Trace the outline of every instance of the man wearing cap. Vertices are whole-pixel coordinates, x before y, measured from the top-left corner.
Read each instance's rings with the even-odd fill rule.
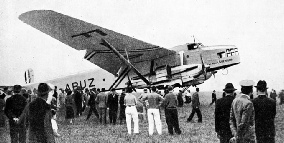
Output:
[[[27,99],[20,94],[21,90],[21,85],[14,85],[14,95],[11,96],[13,97],[8,98],[6,102],[6,106],[4,111],[9,120],[10,129],[11,143],[16,143],[20,142],[21,143],[25,143],[26,141],[26,132],[25,123],[17,124],[18,121],[20,116],[22,113],[27,103],[26,100]]]
[[[190,115],[187,120],[187,122],[190,122],[194,116],[195,113],[197,113],[198,118],[198,122],[201,123],[202,123],[202,116],[199,106],[200,108],[199,93],[199,88],[196,88],[196,92],[192,95],[192,111]]]
[[[258,97],[256,98],[252,101],[254,106],[255,112],[255,130],[257,143],[275,143],[275,126],[274,121],[276,114],[276,102],[274,99],[266,97],[267,90],[267,86],[266,81],[262,80],[260,80],[257,84],[256,88]]]
[[[181,131],[179,127],[178,115],[177,106],[177,98],[175,94],[173,92],[173,88],[172,86],[168,86],[168,89],[169,93],[165,95],[164,103],[163,103],[165,107],[165,112],[166,122],[168,127],[168,131],[170,135],[173,135],[173,129],[174,129],[177,135],[181,134]]]
[[[230,128],[232,133],[234,137],[230,140],[234,140],[239,143],[255,143],[254,118],[255,115],[254,110],[253,104],[250,100],[250,96],[248,95],[252,94],[254,82],[251,80],[244,80],[240,82],[241,88],[241,95],[233,100],[231,107],[230,116]]]
[[[234,99],[234,91],[236,90],[233,85],[232,83],[228,83],[225,85],[225,89],[222,90],[225,92],[225,97],[221,98],[216,101],[215,114],[215,130],[217,134],[217,136],[220,140],[220,143],[229,143],[229,141],[233,136],[231,131],[229,122],[230,116],[231,105]]]

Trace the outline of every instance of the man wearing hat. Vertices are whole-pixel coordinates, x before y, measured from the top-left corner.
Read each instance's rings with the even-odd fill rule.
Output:
[[[169,93],[165,95],[164,106],[165,104],[165,112],[166,122],[168,126],[168,131],[170,135],[173,135],[173,128],[175,131],[178,135],[181,134],[181,131],[179,127],[178,115],[177,106],[177,99],[176,95],[173,92],[173,88],[172,86],[168,86]]]
[[[195,113],[197,113],[198,118],[198,122],[201,123],[202,123],[202,116],[199,106],[200,108],[199,93],[199,88],[196,88],[196,92],[192,95],[192,111],[190,115],[187,120],[187,122],[190,122],[192,119]]]
[[[276,101],[271,98],[268,98],[266,94],[267,92],[267,86],[266,81],[262,80],[260,80],[257,84],[256,88],[258,97],[256,98],[252,101],[254,106],[255,112],[255,127],[256,139],[258,143],[275,143],[275,126],[274,121],[276,114]]]
[[[233,136],[231,131],[229,122],[230,116],[231,105],[234,99],[234,91],[236,90],[233,85],[232,83],[228,83],[225,85],[225,89],[222,90],[225,92],[225,97],[221,98],[216,101],[215,112],[215,130],[217,134],[217,136],[220,140],[220,143],[229,143],[229,141]]]
[[[16,143],[20,142],[21,143],[25,143],[26,141],[26,130],[25,125],[24,123],[18,124],[17,123],[19,119],[19,118],[23,111],[27,103],[26,102],[26,98],[21,95],[20,93],[22,88],[21,85],[14,85],[13,92],[14,90],[14,94],[12,97],[8,98],[6,102],[6,106],[4,111],[9,120],[10,129],[11,143]]]
[[[27,105],[23,113],[20,117],[19,122],[20,123],[24,122],[26,119],[29,124],[28,142],[31,143],[44,143],[46,142],[51,143],[55,143],[54,135],[52,127],[51,118],[52,118],[51,105],[52,100],[54,92],[54,86],[50,84],[46,83],[40,83],[38,86],[37,98]]]
[[[250,100],[250,96],[248,95],[252,94],[254,82],[251,80],[244,80],[240,82],[241,88],[241,95],[233,100],[230,113],[230,126],[232,133],[234,137],[230,140],[234,140],[239,143],[255,143],[255,139],[254,122],[255,113],[254,109],[253,104]]]

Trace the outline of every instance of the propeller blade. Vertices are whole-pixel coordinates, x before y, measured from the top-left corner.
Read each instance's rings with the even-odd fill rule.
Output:
[[[203,59],[201,53],[200,55],[202,66],[203,74],[206,81],[207,77],[206,79],[207,76],[207,72]]]
[[[127,73],[128,81],[129,85],[127,86],[129,86],[136,92],[137,92],[135,88],[133,86],[128,74]]]

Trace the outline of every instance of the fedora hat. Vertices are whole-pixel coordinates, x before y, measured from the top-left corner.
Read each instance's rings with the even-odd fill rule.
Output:
[[[48,93],[52,90],[53,90],[51,86],[46,83],[40,83],[38,86],[38,95],[44,95]]]
[[[228,83],[225,85],[225,89],[222,90],[225,91],[234,91],[238,89],[235,89],[232,83]]]
[[[267,84],[265,80],[259,80],[257,84],[257,86],[254,86],[258,89],[268,89]]]
[[[14,85],[13,90],[15,93],[19,93],[22,89],[22,86],[20,85]]]

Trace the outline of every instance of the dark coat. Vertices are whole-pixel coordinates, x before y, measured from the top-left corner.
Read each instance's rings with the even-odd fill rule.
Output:
[[[113,110],[117,110],[118,108],[118,96],[120,96],[116,93],[109,93],[108,96],[107,101],[107,105],[109,108]]]
[[[19,118],[25,108],[26,104],[27,104],[26,99],[26,98],[19,94],[16,94],[7,99],[6,104],[5,110],[4,110],[7,117],[8,117],[9,121],[10,128],[11,127],[24,127],[24,123],[20,124],[20,125],[14,122],[13,118]]]
[[[192,96],[192,107],[195,108],[200,106],[199,96],[199,92],[195,92]]]
[[[4,110],[5,104],[5,100],[0,98],[0,128],[3,127],[5,127],[5,117]]]
[[[23,122],[25,119],[29,126],[28,131],[28,137],[29,143],[55,143],[55,139],[53,133],[53,131],[51,123],[52,114],[51,111],[51,105],[47,104],[46,101],[40,98],[36,98],[36,99],[26,106],[26,107],[23,113],[20,118],[19,122]]]
[[[259,137],[274,137],[275,135],[275,126],[274,121],[276,114],[276,101],[270,98],[268,98],[264,95],[260,95],[252,101],[254,106],[255,112],[255,128],[256,136]]]
[[[230,118],[230,112],[232,103],[235,97],[228,95],[224,97],[219,99],[216,101],[215,114],[215,131],[221,136],[232,136],[232,135],[229,122]]]

